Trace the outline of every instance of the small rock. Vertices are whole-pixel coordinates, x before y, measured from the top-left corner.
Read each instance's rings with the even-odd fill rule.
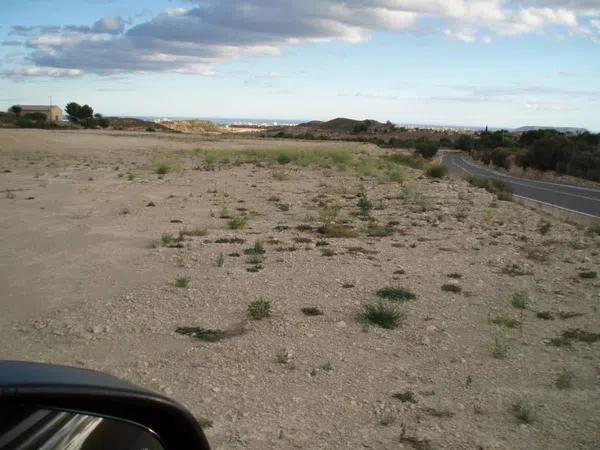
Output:
[[[345,328],[347,326],[345,321],[340,321],[336,323],[336,327],[342,329],[340,328]]]

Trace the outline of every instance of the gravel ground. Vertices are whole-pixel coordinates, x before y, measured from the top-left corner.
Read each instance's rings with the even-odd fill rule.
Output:
[[[599,337],[600,280],[581,278],[579,273],[599,271],[600,237],[512,203],[497,201],[492,195],[456,179],[431,180],[408,168],[405,183],[389,183],[343,171],[246,164],[205,171],[190,149],[302,148],[306,142],[189,136],[0,130],[0,285],[3,289],[0,317],[1,358],[56,362],[101,370],[174,397],[212,425],[205,430],[213,448],[591,449],[600,446],[600,342],[550,341],[568,330],[585,330],[589,341]],[[401,327],[389,330],[365,323],[360,317],[365,305],[376,302],[376,291],[387,286],[409,289],[417,298],[397,305],[403,316]],[[328,238],[316,233],[324,205],[342,207],[336,221],[346,220],[360,235],[350,238]],[[390,236],[369,237],[356,205],[363,192],[374,206],[369,215],[394,229]],[[176,333],[178,327],[198,327],[225,332],[216,343]],[[195,228],[206,229],[206,236],[189,236],[171,247],[160,244],[162,234]],[[271,301],[271,315],[263,320],[251,320],[247,313],[248,303],[261,299]],[[253,274],[245,252],[257,241],[264,243],[263,269]],[[233,215],[251,213],[245,229],[229,230],[222,208]],[[152,171],[156,160],[176,161],[178,170],[160,178]],[[344,143],[310,143],[311,148],[349,148],[372,151],[371,147]],[[523,292],[527,298],[524,310],[511,305],[514,294]],[[560,390],[555,383],[561,371],[573,386]],[[306,316],[301,310],[317,306],[324,315]],[[177,277],[190,277],[187,288],[175,287]],[[524,407],[519,419],[513,408],[518,403]]]

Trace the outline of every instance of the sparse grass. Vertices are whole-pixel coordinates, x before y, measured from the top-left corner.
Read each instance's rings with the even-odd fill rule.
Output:
[[[514,294],[513,294],[511,302],[512,306],[518,309],[526,309],[528,301],[528,297],[526,293],[522,292],[518,292]]]
[[[219,213],[219,218],[224,219],[229,219],[232,217],[230,212],[228,208],[226,207],[222,207]]]
[[[221,252],[217,258],[216,261],[216,266],[220,268],[224,266],[225,262],[225,257],[223,253]]]
[[[319,212],[319,218],[320,222],[327,224],[334,222],[337,218],[341,210],[341,206],[334,205],[332,206],[323,206]]]
[[[431,164],[426,167],[425,172],[428,177],[433,178],[437,178],[437,179],[445,177],[448,173],[448,169],[445,166],[437,164]]]
[[[482,188],[491,193],[496,194],[499,200],[508,201],[512,201],[512,192],[509,186],[505,183],[503,181],[494,179],[481,177],[473,175],[468,175],[463,178],[473,186],[480,188]]]
[[[288,212],[290,209],[290,205],[286,204],[277,204],[277,208],[281,211],[284,212]]]
[[[252,247],[244,250],[244,254],[249,255],[264,255],[266,252],[264,245],[261,240],[257,240]]]
[[[404,166],[410,167],[415,169],[419,169],[423,168],[424,163],[422,158],[414,155],[410,155],[399,153],[394,153],[387,158],[394,163],[399,165]]]
[[[216,330],[206,329],[199,327],[179,327],[176,329],[176,333],[188,336],[193,337],[202,341],[209,342],[217,342],[223,339],[226,335],[225,331],[220,330]]]
[[[289,362],[290,356],[288,352],[284,350],[277,352],[275,356],[276,361],[280,364],[286,364]]]
[[[196,227],[191,229],[185,228],[181,230],[180,229],[179,235],[181,236],[196,237],[203,237],[208,235],[208,230],[205,228]]]
[[[319,308],[315,307],[304,307],[303,309],[302,307],[302,312],[307,316],[318,316],[323,315],[323,313]]]
[[[529,405],[522,401],[512,406],[512,413],[519,423],[528,424],[533,423],[534,419]]]
[[[245,240],[241,238],[220,238],[216,240],[215,239],[215,243],[220,244],[228,243],[229,244],[241,244],[245,243]]]
[[[262,299],[252,302],[248,306],[248,315],[254,320],[261,320],[270,316],[271,310],[271,302],[263,299]]]
[[[393,235],[395,231],[393,227],[386,225],[380,225],[372,221],[367,225],[367,232],[368,236],[373,237],[387,237]]]
[[[187,288],[191,280],[190,277],[186,276],[184,276],[176,278],[175,282],[175,286],[179,288]]]
[[[253,254],[247,258],[247,263],[249,264],[256,265],[260,265],[263,261],[263,259],[261,255]]]
[[[391,300],[391,301],[402,302],[413,300],[417,299],[416,294],[408,290],[403,288],[389,287],[384,287],[386,288],[379,289],[376,293],[377,296],[381,298]]]
[[[373,205],[372,204],[368,199],[366,195],[367,194],[362,194],[357,204],[360,210],[360,215],[365,217],[369,216],[371,210]]]
[[[129,181],[133,181],[135,179],[135,175],[133,173],[129,172],[127,175],[128,182]]]
[[[490,320],[490,322],[496,325],[503,326],[509,328],[516,328],[520,327],[521,323],[517,320],[512,318],[502,316],[498,316]]]
[[[161,175],[165,175],[172,171],[173,167],[170,163],[166,162],[159,162],[157,165],[155,170],[156,174]]]
[[[248,221],[248,217],[244,215],[240,215],[238,216],[232,217],[228,222],[228,227],[233,230],[239,230],[245,228],[246,225]]]
[[[163,245],[167,246],[171,244],[175,239],[172,233],[163,233],[161,237],[161,241]]]
[[[554,317],[552,313],[548,311],[541,311],[536,313],[536,317],[543,320],[554,320]]]
[[[330,238],[353,238],[358,237],[358,233],[347,225],[339,224],[326,224],[318,227],[318,232],[323,235]]]
[[[597,278],[597,272],[593,271],[583,271],[585,272],[581,272],[578,274],[579,278],[584,279],[593,279]]]
[[[361,317],[363,321],[387,329],[394,329],[400,326],[405,316],[402,312],[398,310],[395,306],[388,303],[380,302],[374,304],[368,304],[364,306],[364,310]]]
[[[553,225],[549,222],[544,220],[542,221],[541,221],[538,227],[538,230],[541,235],[546,235],[551,230],[552,226]]]
[[[507,343],[502,339],[498,337],[495,337],[491,352],[493,357],[497,359],[504,359],[508,356],[508,352],[509,348]]]
[[[564,390],[572,388],[573,378],[573,373],[567,369],[563,368],[556,376],[555,382],[555,386],[559,389]]]
[[[448,283],[450,284],[445,284],[441,286],[441,290],[447,292],[458,293],[462,292],[462,290],[461,286],[454,284],[452,284]]]
[[[197,422],[203,430],[204,429],[211,428],[213,425],[213,421],[209,419],[200,416],[196,416],[195,418]]]

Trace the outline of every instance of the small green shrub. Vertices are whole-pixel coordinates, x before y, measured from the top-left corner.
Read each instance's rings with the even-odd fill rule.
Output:
[[[562,369],[556,376],[555,385],[558,389],[564,390],[569,389],[572,387],[573,376],[572,372],[566,369]]]
[[[364,310],[362,316],[362,320],[368,323],[379,326],[386,329],[394,329],[401,325],[405,315],[394,306],[385,302],[380,302],[376,304],[368,304],[364,306]]]
[[[232,217],[227,207],[222,207],[219,213],[219,218],[224,219],[229,219]]]
[[[332,257],[336,255],[335,251],[329,248],[322,248],[321,251],[321,255],[325,257]]]
[[[381,298],[399,302],[403,302],[417,299],[416,298],[416,294],[410,291],[403,288],[385,287],[386,288],[379,289],[376,293],[377,296]]]
[[[433,158],[438,152],[439,146],[437,143],[430,141],[424,141],[422,142],[418,142],[416,146],[416,153],[427,159]]]
[[[326,224],[321,226],[316,230],[323,235],[330,238],[353,238],[358,237],[358,233],[354,230],[348,226],[340,224]]]
[[[175,282],[175,286],[179,288],[187,288],[191,280],[190,277],[186,276],[183,276],[181,277],[176,278]]]
[[[174,240],[175,239],[172,233],[163,233],[161,237],[161,241],[163,245],[167,246],[171,244]]]
[[[441,178],[445,177],[448,173],[448,169],[445,166],[437,164],[432,164],[428,166],[427,167],[425,171],[426,175],[431,178]]]
[[[539,224],[538,229],[539,233],[542,235],[546,235],[551,230],[552,226],[553,225],[549,222],[547,221],[543,221]]]
[[[282,153],[278,155],[276,159],[279,164],[283,165],[287,164],[291,162],[291,158],[288,154]]]
[[[181,236],[196,237],[203,237],[208,235],[208,230],[205,228],[201,228],[197,227],[195,228],[189,229],[185,228],[181,230],[180,229],[179,235]]]
[[[393,227],[386,225],[380,225],[373,221],[368,224],[366,231],[368,236],[373,237],[387,237],[393,235],[395,231]]]
[[[261,320],[270,316],[271,310],[271,302],[263,299],[261,299],[248,304],[248,315],[254,320]]]
[[[249,255],[264,255],[266,252],[264,245],[261,240],[257,240],[252,247],[244,250],[244,254]]]
[[[365,216],[369,216],[370,211],[372,208],[372,204],[364,194],[362,194],[357,204],[360,210],[360,215]]]
[[[521,423],[526,424],[531,424],[534,420],[530,407],[522,401],[512,406],[512,412],[514,417]]]
[[[527,294],[523,292],[514,293],[511,301],[512,306],[519,309],[524,309],[527,307],[528,299]]]
[[[323,365],[322,369],[327,372],[333,371],[333,365],[330,360]]]
[[[179,327],[176,329],[176,333],[188,336],[193,337],[202,341],[209,342],[217,342],[221,340],[225,337],[226,333],[221,330],[214,330],[206,329],[198,327]]]
[[[315,307],[306,307],[302,308],[302,310],[303,313],[308,316],[318,316],[323,315],[323,313],[319,308]]]
[[[579,278],[584,279],[593,279],[597,278],[597,272],[593,271],[584,271],[586,272],[581,272],[578,274]]]
[[[462,292],[462,288],[458,285],[454,284],[445,284],[441,286],[441,290],[447,292],[458,293]]]
[[[241,216],[236,216],[231,218],[228,222],[228,227],[233,230],[239,230],[245,228],[246,225],[248,221],[248,217],[244,215],[239,215]]]
[[[552,313],[548,311],[541,311],[536,313],[536,317],[543,320],[554,320],[554,317]]]
[[[490,320],[490,322],[496,325],[508,327],[506,328],[518,328],[521,324],[518,320],[511,318],[498,316]]]
[[[169,163],[163,162],[164,163],[159,163],[156,168],[156,174],[161,175],[165,175],[172,171],[172,167]]]
[[[276,361],[281,364],[286,364],[289,362],[290,356],[288,352],[284,350],[278,352],[275,357]]]
[[[224,266],[225,261],[225,257],[223,253],[221,252],[217,258],[216,263],[217,267],[221,268],[222,267]]]

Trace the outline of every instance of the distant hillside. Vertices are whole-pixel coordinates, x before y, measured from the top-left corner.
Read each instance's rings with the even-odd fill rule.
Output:
[[[583,128],[567,127],[560,127],[538,126],[523,126],[512,131],[517,132],[522,132],[542,130],[549,129],[557,131],[561,133],[566,133],[579,134],[584,133],[589,131]]]
[[[171,129],[160,124],[149,121],[134,118],[118,117],[107,117],[110,123],[111,128],[118,130],[133,131],[154,131],[172,133],[177,131]]]
[[[298,125],[298,127],[314,128],[315,129],[347,133],[376,132],[386,129],[392,129],[395,127],[390,123],[386,124],[373,120],[357,120],[345,118],[337,118],[332,120],[324,122],[322,121],[312,121]]]

